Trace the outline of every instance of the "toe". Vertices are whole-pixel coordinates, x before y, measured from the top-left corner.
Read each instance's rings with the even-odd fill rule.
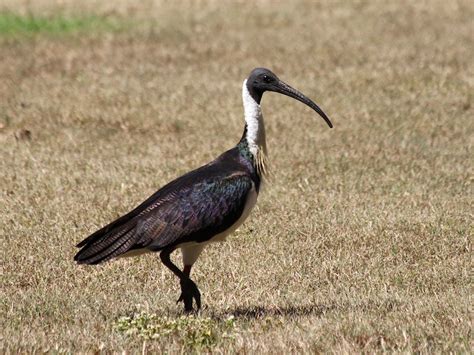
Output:
[[[181,286],[182,292],[177,302],[177,303],[182,302],[184,303],[184,312],[188,313],[193,311],[193,299],[195,300],[198,311],[201,307],[201,296],[199,290],[196,285],[191,279],[181,280]]]
[[[196,302],[197,309],[199,310],[201,307],[201,296],[199,291],[196,287],[196,291],[193,296]]]

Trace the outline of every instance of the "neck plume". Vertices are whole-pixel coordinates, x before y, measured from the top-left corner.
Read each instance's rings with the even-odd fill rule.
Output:
[[[253,157],[254,163],[259,174],[262,175],[266,174],[266,158],[267,154],[265,130],[263,117],[260,105],[251,95],[247,87],[247,80],[244,80],[242,90],[242,95],[246,125],[246,129],[244,133],[249,149],[249,150]]]

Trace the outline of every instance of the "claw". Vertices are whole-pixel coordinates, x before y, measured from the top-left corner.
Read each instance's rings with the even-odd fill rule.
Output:
[[[193,299],[195,300],[198,311],[201,307],[201,296],[199,290],[194,282],[191,279],[181,280],[181,289],[182,291],[180,296],[177,301],[177,303],[182,302],[184,303],[184,309],[186,313],[193,311]]]
[[[199,290],[196,288],[197,293],[194,296],[194,298],[196,302],[197,310],[200,310],[201,306],[201,296]]]

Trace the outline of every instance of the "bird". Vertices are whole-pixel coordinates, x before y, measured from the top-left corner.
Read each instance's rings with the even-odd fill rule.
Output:
[[[222,242],[243,223],[256,203],[259,192],[268,174],[268,159],[265,130],[260,100],[265,92],[273,92],[282,94],[297,100],[308,106],[321,116],[330,128],[334,127],[329,118],[317,104],[300,92],[279,79],[273,72],[265,68],[255,68],[243,82],[242,90],[245,124],[243,134],[239,142],[232,148],[224,152],[214,160],[173,180],[161,188],[134,209],[93,233],[77,245],[80,249],[73,259],[78,263],[93,265],[103,263],[114,258],[140,255],[149,252],[157,252],[163,264],[179,279],[181,290],[177,303],[183,302],[185,314],[201,309],[201,293],[195,282],[190,278],[191,269],[207,244],[214,242]],[[181,270],[169,257],[177,249],[181,249],[183,265]]]

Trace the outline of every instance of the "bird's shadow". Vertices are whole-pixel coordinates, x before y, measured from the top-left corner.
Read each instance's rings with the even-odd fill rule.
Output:
[[[230,315],[236,318],[249,320],[262,319],[268,317],[283,316],[292,318],[296,318],[308,316],[321,316],[335,308],[335,306],[320,304],[322,305],[314,304],[306,304],[308,305],[290,306],[279,307],[277,306],[261,306],[239,307],[222,312],[211,314],[211,317],[217,320],[222,320],[227,319]]]

